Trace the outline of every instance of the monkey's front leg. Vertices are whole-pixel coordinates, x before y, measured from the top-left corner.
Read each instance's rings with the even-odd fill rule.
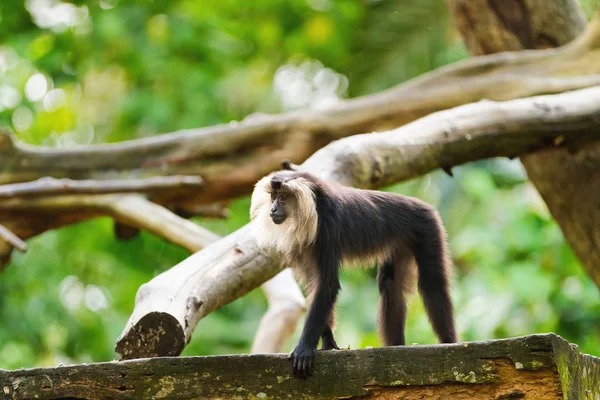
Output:
[[[293,359],[293,366],[294,376],[297,378],[305,379],[312,375],[312,370],[315,354],[319,339],[328,324],[329,317],[334,307],[335,303],[340,287],[337,273],[333,274],[329,273],[335,276],[330,279],[323,279],[319,282],[315,296],[308,312],[304,328],[299,342],[288,358]]]

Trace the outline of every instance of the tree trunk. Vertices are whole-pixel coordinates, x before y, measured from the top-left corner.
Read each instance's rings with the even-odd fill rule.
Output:
[[[600,158],[600,142],[595,142],[574,153],[563,149],[523,156],[521,160],[532,182],[546,203],[552,215],[561,228],[569,244],[596,285],[600,286],[600,169],[598,165]],[[585,29],[585,18],[577,0],[447,0],[453,16],[472,55],[488,54],[511,50],[536,49],[559,46],[571,41]],[[596,17],[600,14],[597,10]]]

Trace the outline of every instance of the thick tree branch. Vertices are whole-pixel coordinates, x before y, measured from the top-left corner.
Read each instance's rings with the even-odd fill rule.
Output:
[[[219,236],[194,223],[180,217],[163,207],[152,202],[141,196],[132,194],[114,194],[110,195],[69,195],[35,198],[23,198],[0,201],[0,221],[9,220],[15,226],[20,227],[20,234],[27,238],[43,229],[50,229],[55,226],[101,215],[107,215],[127,227],[131,226],[146,230],[164,239],[181,246],[193,253],[219,240]],[[269,302],[269,307],[265,318],[272,323],[274,316],[288,322],[289,326],[270,327],[262,323],[257,333],[257,342],[252,349],[257,352],[280,352],[285,342],[294,332],[288,328],[297,324],[304,309],[304,300],[297,284],[290,273],[285,271],[273,278],[274,282],[266,282],[262,287]],[[2,239],[24,251],[27,247],[19,238],[4,226],[0,225],[0,244]],[[0,247],[0,258],[6,258],[11,247]],[[228,281],[221,284],[227,285]]]
[[[557,145],[578,147],[600,137],[600,86],[552,96],[543,96],[500,103],[486,101],[436,113],[392,131],[358,135],[334,142],[318,151],[301,165],[302,169],[326,179],[357,187],[374,188],[419,176],[442,166],[449,167],[478,159],[499,156],[514,156]],[[140,287],[132,316],[117,343],[117,350],[125,359],[151,355],[175,355],[180,353],[190,337],[198,321],[204,316],[250,291],[282,270],[278,260],[258,250],[248,225],[197,253]]]
[[[305,110],[279,115],[267,115],[219,126],[177,132],[160,136],[118,143],[49,150],[11,142],[6,138],[0,141],[0,183],[22,182],[48,176],[87,179],[113,179],[117,177],[197,174],[205,180],[203,189],[158,196],[155,200],[162,204],[211,203],[248,193],[258,179],[279,166],[281,160],[288,159],[294,163],[299,163],[331,141],[355,134],[394,128],[436,111],[485,99],[503,100],[548,93],[556,93],[600,84],[600,64],[599,31],[592,26],[576,42],[558,49],[498,54],[460,62],[437,70],[380,93],[344,101],[333,107],[322,110]]]
[[[116,201],[111,199],[106,203],[106,207],[114,218],[118,221],[144,229],[173,243],[180,245],[193,253],[219,240],[219,236],[191,222],[177,216],[164,208],[146,200],[142,197],[130,196],[124,196]],[[260,324],[252,348],[253,353],[274,353],[282,351],[286,341],[293,335],[294,329],[302,315],[305,307],[304,298],[290,270],[284,270],[261,286],[269,303],[269,307]],[[149,298],[155,296],[160,297],[162,293],[148,293]],[[230,282],[222,282],[223,286]]]
[[[600,143],[596,142],[575,153],[562,149],[524,156],[521,160],[531,181],[539,192],[585,270],[596,284],[600,286],[600,196],[595,194],[600,192]],[[468,0],[449,0],[448,3],[472,55],[477,55],[526,48],[541,48],[561,45],[571,40],[584,29],[585,19],[578,1],[574,0]],[[569,49],[564,55],[566,66],[572,54],[577,54],[600,45],[600,10],[598,10],[582,36],[565,47]],[[594,58],[594,63],[600,66],[600,59]]]
[[[196,224],[177,216],[170,211],[159,205],[153,203],[140,195],[134,194],[106,194],[102,195],[84,194],[70,194],[61,196],[25,197],[16,197],[3,200],[0,195],[0,222],[20,238],[28,238],[53,228],[91,218],[102,216],[109,216],[121,223],[138,228],[144,229],[181,246],[192,252],[200,249],[218,240],[218,236]],[[89,185],[82,185],[87,191]],[[33,194],[27,188],[26,194]]]

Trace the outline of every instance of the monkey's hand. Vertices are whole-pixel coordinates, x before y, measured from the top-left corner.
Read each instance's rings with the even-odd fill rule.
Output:
[[[315,356],[315,349],[311,348],[305,344],[299,343],[295,348],[290,354],[287,359],[293,359],[293,369],[295,377],[301,379],[306,379],[312,375],[312,369]]]

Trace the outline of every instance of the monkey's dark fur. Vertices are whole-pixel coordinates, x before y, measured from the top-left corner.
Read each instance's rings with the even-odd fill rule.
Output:
[[[340,289],[339,274],[340,265],[355,261],[378,264],[378,283],[380,294],[378,314],[378,330],[384,345],[405,345],[404,331],[407,311],[407,296],[414,286],[413,278],[418,272],[418,287],[434,330],[441,343],[456,342],[453,307],[449,289],[450,258],[447,249],[446,234],[437,212],[433,207],[417,199],[393,193],[356,189],[326,182],[308,173],[293,171],[279,171],[262,179],[257,183],[252,197],[251,214],[258,243],[261,247],[277,249],[309,288],[311,304],[299,342],[291,355],[295,377],[305,378],[311,375],[315,351],[321,337],[323,349],[338,349],[333,333],[335,321],[335,303]]]

